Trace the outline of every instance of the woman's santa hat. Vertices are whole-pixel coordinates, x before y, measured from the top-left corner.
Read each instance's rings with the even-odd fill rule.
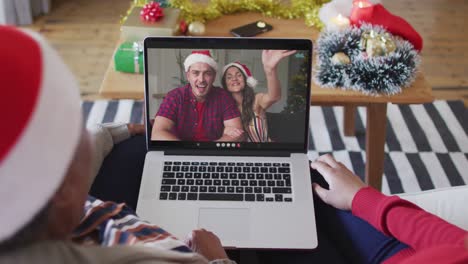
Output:
[[[254,78],[253,77],[251,72],[247,66],[237,61],[238,62],[234,62],[230,63],[223,67],[223,77],[227,69],[233,66],[237,67],[246,77],[247,75],[247,79],[246,81],[249,86],[253,88],[257,85],[258,81]]]
[[[185,72],[188,72],[190,66],[196,63],[201,63],[199,62],[205,63],[209,65],[213,68],[216,73],[217,69],[217,64],[216,62],[212,57],[209,50],[199,50],[197,51],[192,51],[192,53],[188,56],[187,57],[184,62]]]
[[[72,74],[53,49],[36,33],[7,26],[0,26],[0,82],[3,86],[0,107],[2,115],[2,124],[0,142],[0,206],[7,214],[0,218],[0,241],[8,239],[31,221],[35,216],[51,199],[61,184],[72,160],[82,132],[82,124],[80,104],[80,98],[78,86]]]

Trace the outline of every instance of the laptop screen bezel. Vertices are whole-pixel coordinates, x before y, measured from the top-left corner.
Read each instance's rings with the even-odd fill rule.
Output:
[[[305,113],[305,125],[303,135],[304,136],[303,143],[277,143],[279,142],[257,144],[255,148],[218,148],[213,144],[205,144],[196,142],[180,141],[155,141],[151,140],[151,128],[149,112],[149,98],[151,94],[149,91],[149,84],[147,71],[148,67],[148,49],[162,48],[179,49],[256,49],[260,50],[267,49],[306,50],[309,54],[308,72],[306,98],[306,105],[310,107],[311,93],[312,50],[313,45],[311,40],[307,39],[262,38],[222,38],[200,37],[147,37],[144,41],[144,52],[145,110],[146,138],[147,147],[148,151],[169,151],[174,154],[181,153],[189,154],[192,152],[202,155],[261,155],[265,153],[271,154],[273,152],[279,155],[287,153],[307,153],[308,143],[309,116],[310,112],[308,107]]]

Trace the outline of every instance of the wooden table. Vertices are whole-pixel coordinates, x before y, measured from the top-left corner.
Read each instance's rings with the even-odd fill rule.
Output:
[[[339,105],[344,106],[344,127],[346,136],[354,136],[355,113],[357,106],[365,106],[367,111],[366,152],[366,161],[365,179],[368,184],[380,190],[382,182],[384,159],[384,149],[386,133],[386,112],[388,103],[401,104],[419,104],[433,101],[432,90],[426,81],[423,74],[419,73],[414,83],[400,94],[391,96],[368,96],[356,91],[346,91],[338,89],[331,89],[321,88],[312,82],[311,105]],[[245,13],[234,15],[227,15],[206,24],[206,36],[230,36],[229,29],[251,22],[262,19],[273,26],[273,30],[258,37],[281,37],[317,39],[319,33],[318,29],[306,27],[302,19],[288,20],[282,20],[270,18],[265,18],[256,13]],[[102,82],[100,93],[103,97],[118,99],[142,99],[144,92],[144,80],[142,75],[116,72],[113,68],[113,61],[112,59]]]

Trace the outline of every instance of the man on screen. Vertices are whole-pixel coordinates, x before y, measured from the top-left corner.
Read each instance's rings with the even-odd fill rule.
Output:
[[[203,51],[194,51],[185,59],[184,64],[187,79],[189,83],[187,85],[171,90],[165,97],[156,115],[152,130],[152,140],[191,141],[244,141],[244,135],[239,111],[234,100],[227,91],[221,88],[213,86],[217,70],[217,64],[207,49]],[[236,128],[240,131],[235,135],[231,135],[223,134],[224,129],[229,127]]]

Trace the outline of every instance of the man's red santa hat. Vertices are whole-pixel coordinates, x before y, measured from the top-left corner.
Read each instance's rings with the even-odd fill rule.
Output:
[[[213,68],[216,73],[217,69],[217,64],[215,60],[213,59],[209,50],[199,50],[195,51],[191,51],[193,52],[188,56],[187,57],[184,62],[185,72],[189,72],[189,67],[194,64],[200,62],[205,63],[209,65]]]
[[[82,124],[80,104],[80,98],[78,86],[72,74],[54,50],[36,33],[7,26],[0,26],[0,81],[2,88],[0,111],[2,115],[2,121],[0,143],[0,207],[6,212],[0,220],[0,241],[8,239],[31,221],[50,200],[61,184],[72,160],[81,135]]]
[[[251,72],[247,66],[246,65],[239,62],[232,62],[223,67],[223,69],[222,74],[224,75],[227,69],[233,66],[237,67],[247,78],[246,81],[249,86],[253,88],[257,85],[258,81],[253,77]]]

